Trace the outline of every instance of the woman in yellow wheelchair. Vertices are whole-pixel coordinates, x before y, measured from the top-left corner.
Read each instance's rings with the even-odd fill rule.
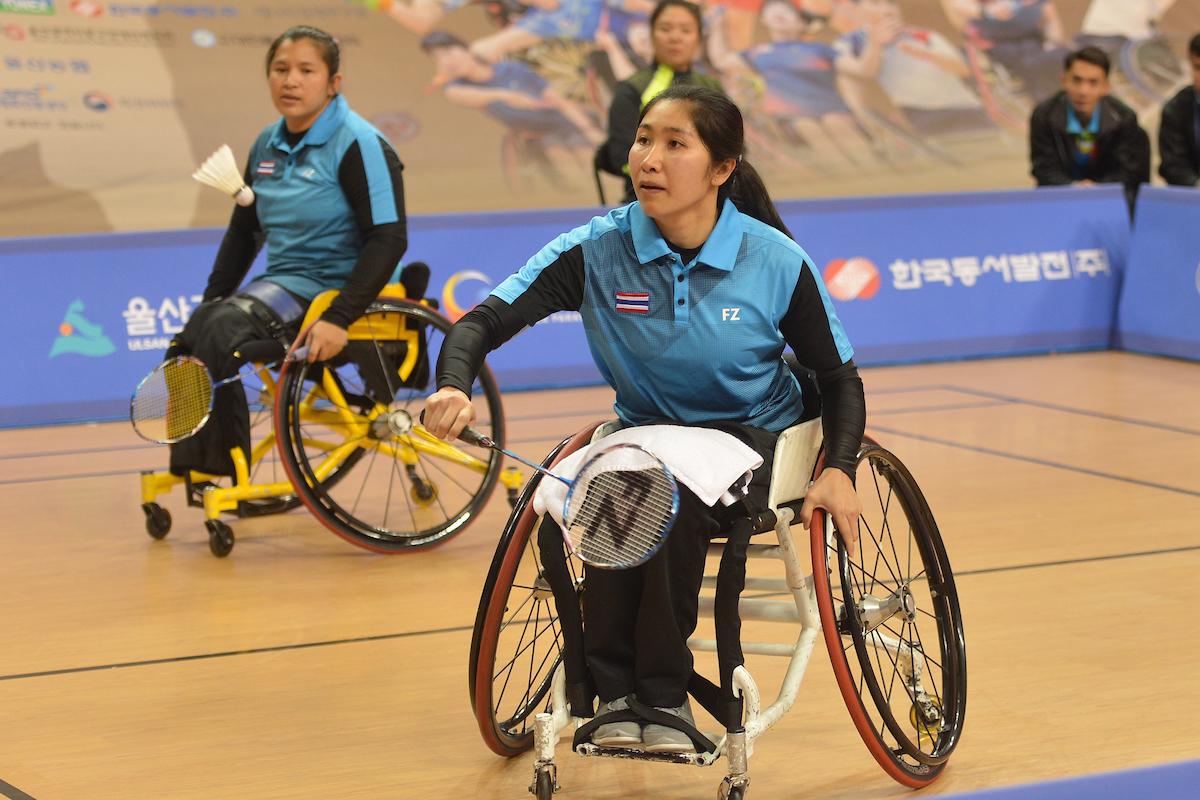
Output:
[[[331,359],[347,344],[346,330],[378,295],[405,251],[407,242],[401,162],[384,137],[351,109],[339,91],[341,82],[339,45],[328,33],[299,25],[284,32],[270,45],[265,64],[271,100],[282,117],[261,131],[250,151],[244,178],[257,197],[252,206],[235,208],[199,306],[173,344],[167,356],[188,353],[204,362],[217,380],[235,374],[247,359],[240,349],[251,341],[275,341],[285,348],[295,337],[309,302],[324,289],[341,289],[341,294],[307,333],[309,361]],[[230,452],[235,446],[251,452],[246,393],[228,386],[215,394],[211,421],[194,436],[171,447],[170,471],[181,476],[191,470],[220,475],[234,475]],[[238,289],[264,241],[268,248],[266,273]],[[262,360],[277,360],[281,351],[256,355]]]
[[[615,392],[615,411],[622,426],[666,423],[715,428],[744,441],[770,464],[778,433],[799,421],[804,405],[799,384],[782,358],[786,346],[815,371],[820,390],[827,466],[807,495],[801,514],[807,528],[815,506],[827,509],[852,548],[861,507],[852,482],[865,424],[865,402],[851,347],[817,270],[782,222],[757,173],[744,158],[743,120],[735,104],[719,92],[695,86],[674,86],[658,96],[643,109],[628,162],[638,201],[556,238],[456,324],[443,346],[436,372],[438,390],[426,400],[425,425],[434,436],[452,438],[475,420],[469,390],[486,354],[525,327],[560,309],[580,311],[596,365]],[[697,624],[697,601],[709,539],[734,517],[765,508],[769,466],[754,472],[747,496],[730,508],[709,507],[681,485],[679,514],[664,547],[645,565],[626,571],[588,569],[583,600],[584,652],[601,705],[597,715],[628,710],[628,697],[693,725],[686,692],[693,661],[686,642]],[[634,746],[652,753],[691,752],[694,743],[681,729],[627,718],[596,727],[591,740],[601,746]]]
[[[353,544],[379,552],[399,552],[433,543],[460,531],[479,512],[498,479],[514,491],[521,476],[502,472],[500,456],[480,459],[414,429],[408,405],[421,402],[430,389],[430,366],[451,324],[422,299],[430,275],[424,264],[409,264],[399,276],[402,287],[387,284],[407,246],[401,161],[381,133],[350,109],[340,92],[339,44],[322,30],[300,25],[287,30],[271,44],[266,60],[267,86],[281,118],[264,128],[252,146],[243,180],[253,189],[254,204],[234,210],[199,307],[172,344],[166,357],[193,356],[209,368],[213,385],[210,414],[191,438],[171,437],[170,473],[142,475],[142,498],[148,533],[158,540],[171,529],[170,515],[154,498],[182,481],[188,485],[190,505],[204,505],[211,552],[222,557],[233,549],[233,532],[219,514],[257,515],[305,504],[326,527]],[[497,387],[485,370],[478,383],[481,409],[495,438],[503,440],[503,415]],[[262,386],[221,382],[253,362]],[[242,282],[264,241],[268,249],[265,272],[243,286]],[[284,363],[277,376],[261,365],[278,362],[293,343],[305,360]],[[279,461],[270,459],[278,443]]]

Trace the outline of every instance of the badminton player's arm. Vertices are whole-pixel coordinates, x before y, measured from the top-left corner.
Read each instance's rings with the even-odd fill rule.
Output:
[[[434,436],[451,440],[474,421],[474,408],[470,401],[471,387],[488,354],[521,331],[556,311],[580,309],[584,288],[584,265],[581,246],[576,245],[557,254],[552,243],[520,271],[496,289],[512,299],[511,303],[493,294],[458,321],[449,333],[440,353],[436,372],[438,390],[426,400],[424,425]]]
[[[232,295],[241,283],[266,239],[260,226],[255,205],[247,207],[235,206],[230,222],[221,244],[203,295],[204,302],[216,300]],[[248,162],[243,179],[247,186],[252,186],[254,176]]]
[[[357,223],[363,243],[353,270],[338,296],[311,330],[306,341],[309,347],[308,360],[314,361],[332,358],[342,350],[348,339],[347,329],[377,297],[397,267],[407,247],[407,235],[401,162],[393,149],[378,136],[362,137],[349,147],[340,162],[338,174],[340,184]]]
[[[780,330],[801,363],[815,371],[822,400],[822,423],[825,452],[825,468],[809,491],[801,511],[801,519],[806,528],[810,525],[813,510],[818,507],[826,508],[852,553],[858,536],[858,519],[861,514],[861,504],[853,485],[859,449],[865,429],[865,397],[862,383],[852,357],[853,353],[820,289],[811,263],[805,262],[797,280],[788,309],[781,321]]]

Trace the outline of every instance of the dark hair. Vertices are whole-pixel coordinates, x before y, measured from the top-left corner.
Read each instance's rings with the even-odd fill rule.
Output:
[[[659,17],[667,8],[674,7],[679,7],[690,13],[695,19],[699,31],[703,34],[703,20],[702,13],[699,6],[695,3],[688,0],[659,0],[652,12],[649,19],[651,29],[653,29],[656,22]]]
[[[421,40],[420,45],[421,49],[427,54],[436,49],[450,47],[459,47],[467,50],[467,45],[462,39],[455,35],[446,31],[439,30],[429,31]]]
[[[663,101],[676,100],[686,103],[691,121],[709,152],[713,164],[732,159],[736,161],[733,172],[718,191],[718,205],[728,197],[741,212],[777,229],[789,237],[793,238],[774,205],[759,174],[744,157],[744,128],[742,115],[736,104],[721,92],[706,87],[691,85],[673,85],[646,104],[639,118],[639,124],[652,107]]]
[[[328,69],[331,77],[340,71],[340,48],[336,40],[329,33],[314,27],[303,25],[297,25],[289,28],[273,41],[268,50],[266,61],[266,70],[269,75],[271,65],[278,49],[284,41],[291,40],[309,39],[314,43]]]
[[[1188,47],[1189,54],[1193,56],[1200,57],[1200,33],[1198,33],[1190,39]]]
[[[1109,75],[1111,66],[1109,57],[1104,51],[1094,46],[1087,46],[1069,53],[1064,60],[1064,72],[1069,71],[1076,61],[1081,61],[1102,68],[1106,77]]]

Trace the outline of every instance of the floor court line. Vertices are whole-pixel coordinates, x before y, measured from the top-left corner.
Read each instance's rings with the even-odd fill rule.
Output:
[[[1165,491],[1189,496],[1200,497],[1200,491],[1153,482],[1092,469],[984,447],[956,442],[922,434],[917,434],[883,426],[868,424],[868,433],[875,431],[959,449],[1053,468]]]
[[[11,800],[36,800],[31,796],[16,787],[0,779],[0,795]]]
[[[122,669],[259,654],[382,641],[431,635],[472,631],[474,627],[465,625],[432,629],[281,645],[153,659],[76,667],[0,676],[0,682],[117,669]],[[1071,566],[1087,563],[1200,551],[1200,545],[1063,560],[1011,565],[955,572],[956,580],[964,577],[1050,567]],[[779,592],[760,593],[745,593],[745,598],[764,598],[787,595]]]
[[[135,661],[67,668],[0,676],[0,682],[97,671],[159,665],[297,650],[409,638],[447,633],[454,633],[474,630],[472,626],[456,626],[451,627],[347,638],[253,648],[150,659]]]
[[[1193,436],[1200,436],[1200,430],[1153,421],[1100,412],[1059,404],[1051,403],[952,385],[945,385],[944,389],[971,395],[990,398],[1009,403],[1023,405],[1112,421],[1135,426],[1146,427]]]

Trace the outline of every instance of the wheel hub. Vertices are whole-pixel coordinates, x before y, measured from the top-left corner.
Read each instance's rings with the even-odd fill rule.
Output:
[[[404,408],[392,403],[387,410],[371,421],[370,433],[373,438],[380,439],[407,436],[414,427],[413,416]]]

